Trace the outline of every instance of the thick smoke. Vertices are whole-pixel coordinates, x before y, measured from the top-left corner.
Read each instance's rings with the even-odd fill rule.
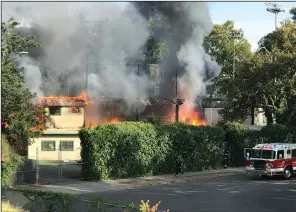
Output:
[[[195,106],[197,97],[206,95],[206,85],[211,83],[207,81],[212,79],[220,74],[221,70],[220,66],[209,58],[211,57],[205,53],[203,46],[203,38],[212,31],[212,25],[207,4],[202,2],[148,2],[143,6],[143,2],[136,2],[135,4],[138,9],[146,19],[152,16],[160,18],[169,29],[171,33],[166,39],[169,50],[165,52],[165,60],[163,63],[164,66],[168,66],[171,71],[166,73],[166,77],[170,79],[175,76],[176,69],[179,69],[180,74],[179,83],[181,90],[181,95],[186,98],[186,102],[191,106]],[[163,87],[170,87],[171,81],[167,80]],[[161,90],[164,91],[163,95],[167,95],[170,91],[164,88]],[[160,40],[161,35],[156,33],[155,37]]]
[[[199,2],[133,2],[126,9],[115,3],[78,3],[48,2],[4,2],[3,7],[3,20],[13,17],[22,23],[18,30],[22,33],[36,36],[37,41],[42,44],[42,48],[29,50],[30,60],[26,59],[21,63],[25,66],[26,74],[26,85],[38,94],[51,95],[77,95],[87,86],[87,93],[92,98],[113,97],[126,99],[130,106],[136,102],[137,97],[147,98],[149,84],[145,75],[136,75],[137,68],[126,65],[127,58],[139,57],[139,51],[146,43],[148,36],[148,18],[156,15],[169,29],[171,35],[161,35],[155,32],[155,40],[164,38],[166,41],[165,56],[161,65],[167,70],[164,74],[165,82],[160,86],[161,97],[174,97],[172,90],[172,79],[178,70],[182,97],[186,97],[186,102],[195,107],[198,96],[206,96],[206,85],[220,73],[220,68],[205,52],[202,45],[204,36],[211,32],[212,26],[207,4]]]
[[[129,12],[133,13],[133,18],[119,5],[112,3],[92,3],[92,6],[86,6],[81,3],[43,2],[21,2],[15,3],[11,2],[3,3],[3,19],[6,20],[12,17],[21,22],[21,26],[17,29],[24,35],[34,35],[36,39],[42,46],[42,48],[28,50],[30,59],[23,57],[25,60],[21,62],[26,71],[26,85],[33,91],[39,94],[50,95],[79,95],[81,90],[85,88],[87,82],[87,92],[90,97],[108,97],[125,98],[127,103],[133,104],[136,100],[138,96],[142,98],[146,98],[146,93],[148,83],[145,77],[136,75],[136,71],[127,66],[125,62],[127,58],[134,57],[138,54],[138,50],[145,44],[148,34],[146,20],[133,9]],[[32,61],[38,61],[38,63],[33,64]]]

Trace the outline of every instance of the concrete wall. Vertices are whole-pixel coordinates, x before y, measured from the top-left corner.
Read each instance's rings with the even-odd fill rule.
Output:
[[[67,159],[71,161],[74,160],[81,160],[80,153],[81,148],[80,144],[80,140],[77,133],[77,135],[68,135],[56,134],[54,135],[43,135],[37,139],[35,139],[34,143],[28,147],[28,156],[30,159],[39,160],[48,160],[50,161],[63,160]],[[41,145],[42,141],[55,141],[55,151],[42,151]],[[60,142],[62,141],[73,141],[74,145],[74,147],[73,151],[61,151],[60,148]]]
[[[73,112],[71,107],[62,107],[61,110],[61,115],[50,115],[50,119],[51,120],[47,121],[46,126],[50,128],[78,128],[83,126],[84,122],[84,108],[80,108],[80,111],[77,113],[73,113]],[[49,109],[47,108],[46,107],[46,112],[49,113]]]
[[[222,118],[218,112],[222,108],[204,108],[205,115],[205,119],[209,126],[215,126]],[[263,109],[260,108],[255,110],[255,123],[253,124],[260,126],[265,126],[266,124],[266,117],[264,116]],[[244,124],[249,125],[251,125],[251,116],[247,116],[249,117],[245,120]]]

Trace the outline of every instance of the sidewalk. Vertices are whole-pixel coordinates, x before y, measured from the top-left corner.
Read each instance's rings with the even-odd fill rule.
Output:
[[[179,183],[192,182],[201,179],[210,179],[222,177],[227,176],[240,175],[245,172],[245,168],[228,168],[226,169],[221,169],[209,171],[192,172],[184,173],[184,176],[180,175],[178,178],[171,174],[166,175],[143,177],[132,178],[126,179],[110,180],[106,180],[98,182],[78,181],[62,181],[50,184],[44,185],[33,185],[27,187],[29,188],[47,190],[55,192],[61,192],[75,194],[79,194],[94,193],[110,191],[127,189],[131,189],[135,188],[170,184]]]

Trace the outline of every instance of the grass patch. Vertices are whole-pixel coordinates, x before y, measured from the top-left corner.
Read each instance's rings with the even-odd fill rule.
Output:
[[[26,211],[20,208],[13,206],[7,201],[2,201],[2,211],[5,212],[26,212]]]

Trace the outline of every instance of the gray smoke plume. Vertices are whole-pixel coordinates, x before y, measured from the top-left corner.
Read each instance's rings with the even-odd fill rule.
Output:
[[[29,55],[33,61],[38,61],[38,65],[30,63],[27,59],[21,63],[25,67],[26,73],[26,85],[36,92],[40,88],[45,95],[79,95],[86,86],[87,81],[87,92],[90,97],[108,97],[125,98],[127,103],[132,104],[136,101],[137,97],[146,98],[148,82],[146,78],[142,76],[138,76],[135,71],[130,69],[125,62],[127,58],[134,57],[138,54],[138,49],[144,45],[147,39],[148,34],[146,20],[133,9],[132,10],[133,17],[127,14],[123,7],[114,3],[87,3],[93,6],[87,6],[83,3],[47,2],[4,2],[2,8],[4,21],[12,17],[22,24],[18,29],[23,35],[34,35],[42,47],[37,49],[29,49]]]
[[[206,3],[196,2],[137,2],[131,3],[125,8],[115,3],[100,3],[30,2],[4,2],[3,7],[3,20],[13,17],[22,23],[18,30],[22,33],[36,36],[37,41],[42,44],[42,48],[28,50],[33,63],[23,62],[28,76],[26,85],[36,92],[40,88],[44,95],[77,95],[87,86],[87,94],[93,98],[100,97],[109,97],[123,98],[131,105],[136,102],[137,97],[146,98],[148,94],[149,83],[144,74],[136,75],[137,68],[126,65],[128,58],[139,57],[139,49],[145,45],[149,34],[147,20],[152,16],[157,16],[170,30],[169,36],[155,32],[155,39],[166,39],[165,57],[161,65],[167,70],[164,74],[164,83],[160,86],[161,97],[175,97],[172,93],[172,79],[175,75],[177,68],[179,75],[179,84],[187,103],[194,106],[198,97],[206,94],[206,85],[210,84],[210,80],[219,75],[220,68],[204,51],[202,45],[203,39],[213,28]],[[31,73],[37,73],[39,69],[40,74],[28,75]]]
[[[207,3],[201,2],[134,2],[136,7],[147,20],[152,16],[160,18],[164,23],[164,25],[170,29],[170,36],[166,38],[167,44],[169,50],[165,52],[165,59],[163,63],[164,66],[169,66],[171,71],[165,74],[167,79],[172,79],[175,75],[176,70],[178,67],[180,76],[179,81],[182,95],[186,98],[186,104],[192,106],[196,106],[196,100],[198,96],[206,96],[206,85],[211,83],[208,81],[219,75],[221,71],[220,67],[216,62],[211,60],[209,55],[206,54],[203,47],[203,38],[212,31],[212,24],[208,10]],[[155,33],[155,38],[161,40],[161,33]],[[171,81],[168,80],[163,87],[170,87]],[[167,89],[163,88],[164,96],[171,92]]]

